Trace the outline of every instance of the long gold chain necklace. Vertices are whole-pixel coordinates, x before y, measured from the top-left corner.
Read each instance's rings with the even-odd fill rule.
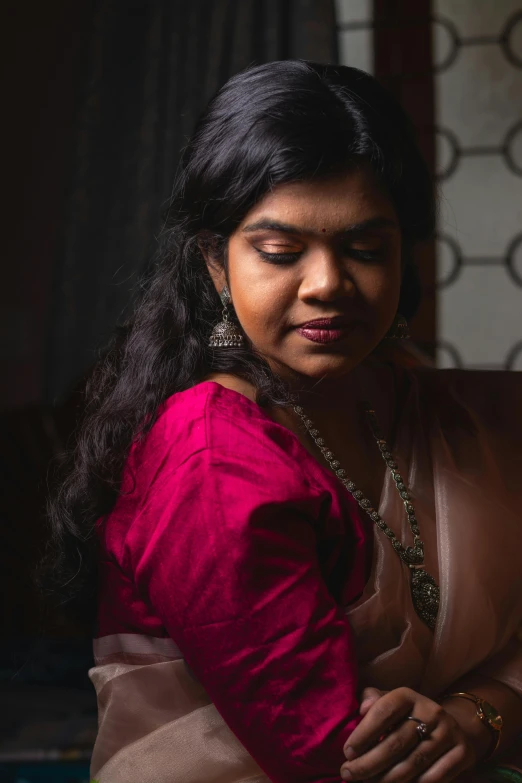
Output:
[[[379,429],[375,411],[369,407],[365,407],[372,433],[377,443],[383,459],[390,471],[398,492],[404,503],[409,525],[413,536],[413,546],[403,546],[372,504],[350,479],[333,453],[326,445],[318,430],[300,405],[292,405],[293,409],[300,417],[310,435],[324,456],[333,472],[341,481],[361,507],[390,540],[391,544],[403,562],[410,569],[410,586],[414,608],[421,619],[433,630],[435,626],[440,600],[440,590],[435,580],[424,568],[424,544],[420,537],[419,527],[410,493],[398,469],[398,465]]]

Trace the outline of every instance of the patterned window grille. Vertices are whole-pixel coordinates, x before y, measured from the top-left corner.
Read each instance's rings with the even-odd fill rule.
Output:
[[[340,61],[372,72],[392,89],[412,116],[429,163],[431,138],[433,165],[441,202],[433,268],[424,272],[425,304],[416,338],[436,356],[440,367],[522,370],[522,3],[518,0],[500,0],[490,4],[448,0],[421,1],[401,0],[337,0]],[[416,90],[423,99],[431,93],[433,103],[431,122],[427,103],[421,112],[415,102],[407,103]],[[418,46],[428,22],[431,40],[424,47]],[[428,69],[425,58],[427,49],[431,55]]]

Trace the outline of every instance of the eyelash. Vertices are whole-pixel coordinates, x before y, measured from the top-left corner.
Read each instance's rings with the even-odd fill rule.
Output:
[[[256,251],[266,260],[270,263],[285,265],[283,264],[289,264],[296,260],[300,253],[301,252],[287,253],[268,253],[256,248]],[[375,261],[382,255],[381,251],[369,252],[352,249],[348,252],[354,260],[371,261]]]

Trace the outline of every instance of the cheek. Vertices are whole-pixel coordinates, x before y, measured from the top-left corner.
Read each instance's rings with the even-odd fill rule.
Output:
[[[369,307],[381,313],[385,320],[391,312],[395,315],[399,300],[402,275],[400,262],[395,262],[388,265],[365,270],[358,276],[357,285],[360,294]]]
[[[247,331],[261,332],[270,329],[272,325],[279,327],[284,320],[284,314],[288,311],[292,298],[288,283],[280,270],[260,267],[259,263],[251,264],[243,263],[240,276],[235,277],[231,270],[230,276],[235,310],[239,319]]]

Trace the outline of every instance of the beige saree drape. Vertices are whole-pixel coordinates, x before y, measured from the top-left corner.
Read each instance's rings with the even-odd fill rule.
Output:
[[[362,684],[388,689],[406,685],[435,698],[467,671],[477,670],[504,683],[522,695],[522,373],[502,373],[414,370],[402,410],[394,450],[412,492],[425,545],[427,568],[441,586],[441,607],[434,634],[414,614],[406,572],[388,540],[375,529],[373,568],[363,595],[347,612],[357,639]],[[90,772],[101,783],[267,783],[268,779],[230,731],[184,663],[173,641],[161,639],[144,647],[140,638],[126,633],[108,643],[95,642],[95,666],[88,672],[99,697],[99,729]],[[378,510],[405,540],[408,534],[402,506],[388,474]],[[522,768],[522,745],[516,761]]]

